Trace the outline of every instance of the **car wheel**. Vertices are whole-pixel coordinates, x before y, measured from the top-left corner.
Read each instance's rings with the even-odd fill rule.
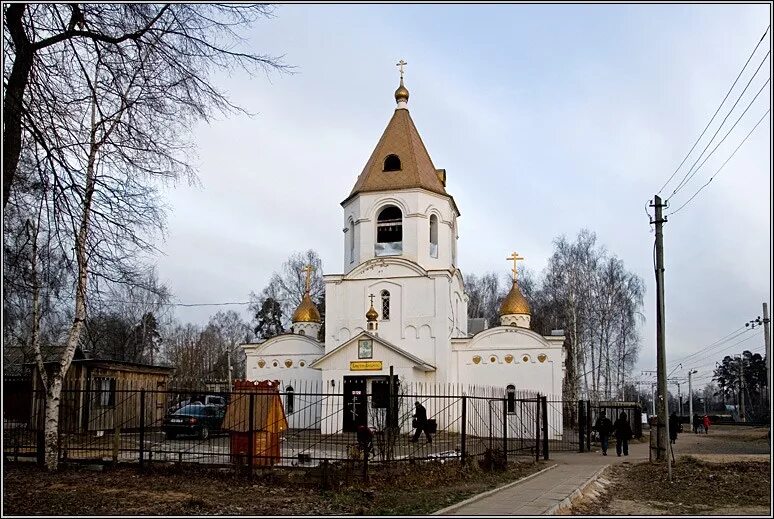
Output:
[[[205,426],[202,426],[201,430],[200,428],[199,436],[201,440],[207,439],[210,435],[209,429]]]
[[[173,440],[177,437],[177,433],[173,432],[167,432],[166,435],[167,439]]]

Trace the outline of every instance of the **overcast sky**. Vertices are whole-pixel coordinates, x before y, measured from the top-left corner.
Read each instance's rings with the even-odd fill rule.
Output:
[[[600,242],[646,282],[642,350],[637,370],[655,368],[655,286],[652,258],[654,236],[646,215],[646,204],[674,171],[709,120],[771,20],[769,5],[284,5],[273,19],[256,24],[245,42],[253,52],[285,56],[286,63],[297,67],[295,74],[248,77],[238,73],[218,79],[218,84],[256,117],[231,116],[194,129],[201,187],[178,186],[169,196],[168,234],[158,259],[160,276],[180,303],[247,301],[293,251],[318,250],[327,274],[343,271],[342,200],[347,196],[393,112],[398,75],[394,63],[405,58],[411,115],[437,168],[447,169],[447,189],[459,205],[459,261],[463,274],[509,270],[505,257],[516,249],[536,275],[543,270],[557,235],[574,236],[584,227],[596,232]],[[719,339],[761,314],[761,302],[771,300],[771,127],[768,115],[715,180],[665,225],[667,350],[671,369],[680,358]],[[745,116],[690,183],[669,202],[674,210],[716,171],[771,105],[768,85]],[[699,147],[662,195],[667,198],[771,47],[769,33]],[[762,350],[763,339],[754,330],[746,342],[692,362],[706,378],[721,355],[748,348]],[[772,62],[768,58],[717,138],[721,138],[770,75]],[[203,323],[220,307],[177,308],[180,320]]]

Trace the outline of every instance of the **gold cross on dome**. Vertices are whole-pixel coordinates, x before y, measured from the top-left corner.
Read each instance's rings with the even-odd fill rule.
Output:
[[[371,307],[373,307],[373,300],[375,296],[372,294],[369,295]]]
[[[301,272],[305,272],[306,276],[305,283],[305,289],[307,293],[310,291],[311,283],[311,274],[314,270],[314,267],[311,265],[306,265],[305,267],[301,269]]]
[[[511,256],[505,259],[511,261],[512,260],[514,264],[514,266],[512,270],[513,274],[513,281],[516,282],[517,278],[517,261],[526,259],[523,257],[518,255],[518,253],[514,252],[513,252]]]
[[[399,67],[400,74],[400,78],[402,81],[404,72],[403,67],[408,64],[402,59],[395,65]]]

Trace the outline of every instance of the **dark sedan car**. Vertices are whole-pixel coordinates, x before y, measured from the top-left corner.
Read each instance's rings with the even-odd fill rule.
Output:
[[[202,439],[207,439],[212,433],[220,432],[225,414],[225,408],[214,405],[190,404],[166,416],[163,429],[168,439],[174,439],[179,435],[196,435]]]

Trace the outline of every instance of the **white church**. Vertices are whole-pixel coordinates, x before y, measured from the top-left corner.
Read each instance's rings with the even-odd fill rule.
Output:
[[[246,376],[253,380],[280,380],[282,391],[298,392],[310,389],[342,397],[328,398],[313,414],[293,412],[305,399],[285,403],[291,429],[319,423],[322,432],[353,431],[359,424],[375,424],[386,405],[390,369],[399,388],[419,386],[465,388],[472,385],[498,387],[501,395],[523,390],[561,396],[564,371],[564,335],[543,336],[530,329],[530,306],[517,285],[515,260],[524,259],[513,253],[514,273],[512,288],[500,307],[500,324],[473,334],[468,331],[467,298],[457,258],[459,208],[446,188],[446,170],[435,167],[408,110],[409,92],[403,84],[402,64],[400,86],[395,92],[396,108],[365,166],[342,203],[344,259],[342,274],[325,274],[325,342],[317,341],[322,317],[307,293],[292,317],[292,331],[258,343],[242,344],[247,359]],[[364,395],[372,395],[370,406]]]

